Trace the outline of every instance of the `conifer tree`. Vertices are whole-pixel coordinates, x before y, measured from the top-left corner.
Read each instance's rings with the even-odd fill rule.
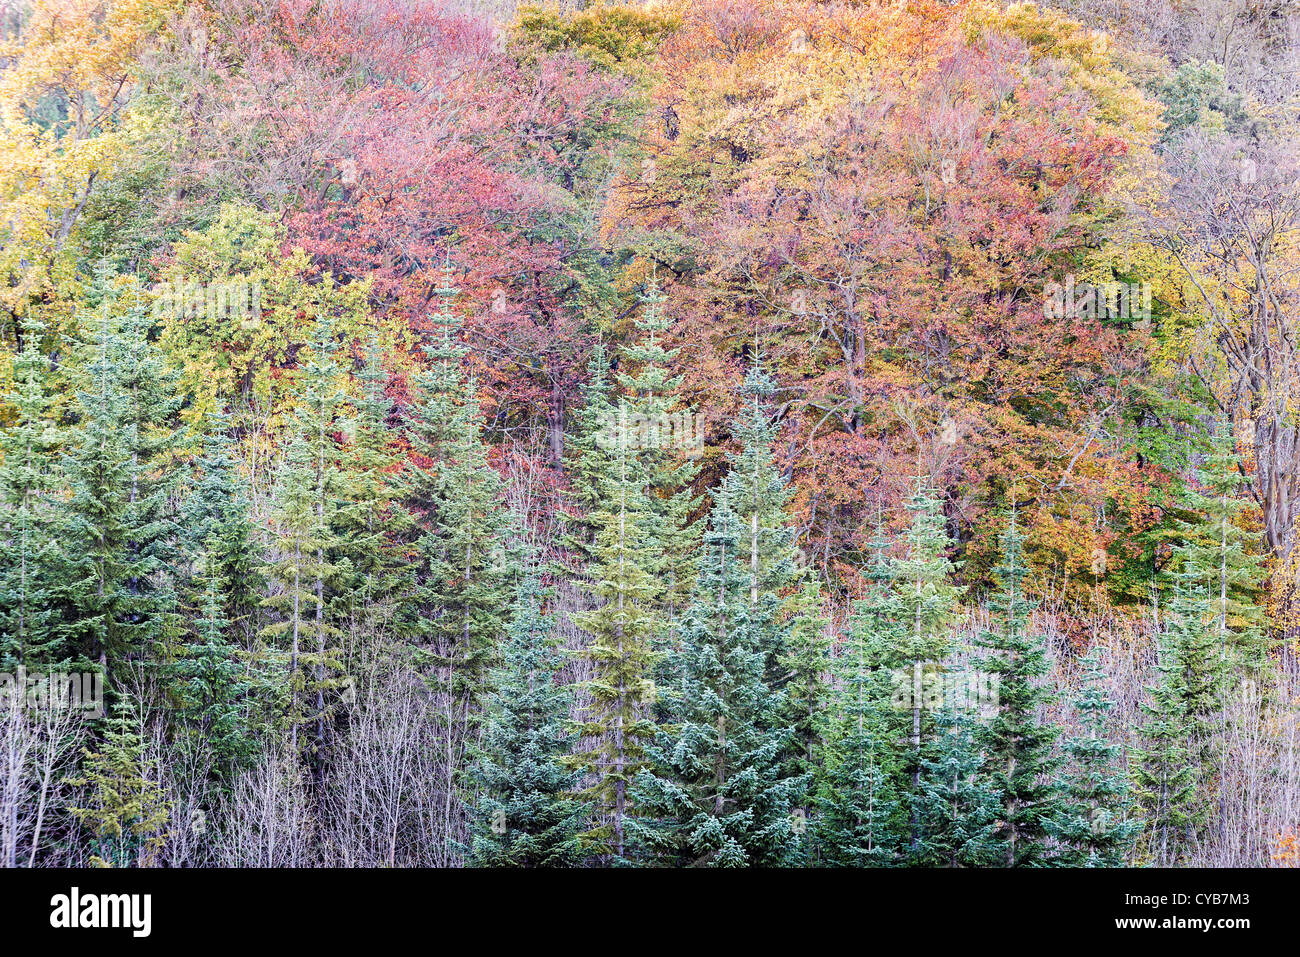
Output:
[[[905,810],[898,790],[900,729],[892,703],[891,663],[902,636],[885,550],[887,546],[878,529],[873,546],[875,558],[867,574],[870,591],[855,603],[847,636],[833,665],[836,682],[822,733],[815,830],[819,852],[829,865],[851,867],[884,866],[894,862],[907,831]]]
[[[429,365],[415,377],[414,401],[409,413],[408,434],[411,450],[401,488],[401,502],[412,518],[410,536],[414,560],[409,631],[424,659],[433,666],[444,728],[444,838],[449,845],[461,839],[463,825],[465,790],[473,782],[461,780],[467,744],[477,735],[488,674],[507,623],[510,571],[502,560],[507,532],[501,477],[489,462],[476,383],[464,376],[460,366],[467,351],[459,340],[458,323],[450,305],[457,292],[448,273],[437,293],[443,303],[432,318],[434,340],[425,350]]]
[[[1177,635],[1163,631],[1159,638],[1158,678],[1155,686],[1149,689],[1151,700],[1141,706],[1147,718],[1140,729],[1140,746],[1130,755],[1134,797],[1145,812],[1148,854],[1159,865],[1168,866],[1178,861],[1188,849],[1188,836],[1194,832],[1197,774],[1189,759],[1186,669]]]
[[[1106,696],[1098,646],[1094,646],[1082,660],[1083,671],[1080,691],[1074,704],[1080,725],[1080,732],[1068,740],[1067,751],[1072,761],[1065,783],[1067,805],[1056,829],[1057,837],[1068,847],[1063,862],[1074,866],[1101,867],[1122,867],[1141,824],[1129,816],[1130,791],[1128,780],[1118,762],[1119,747],[1109,741],[1106,722],[1114,703]]]
[[[926,741],[917,779],[917,789],[912,798],[917,824],[916,837],[907,848],[907,862],[913,866],[950,867],[986,867],[1007,861],[1004,843],[995,836],[999,825],[999,790],[983,771],[984,759],[978,741],[978,726],[970,711],[947,703],[934,713],[934,734]]]
[[[163,791],[155,779],[156,770],[147,759],[139,725],[139,715],[130,699],[124,695],[118,697],[97,749],[85,751],[85,761],[81,773],[67,783],[86,791],[70,813],[90,832],[93,855],[90,866],[111,867],[151,866],[165,843],[169,810]]]
[[[197,464],[198,475],[190,494],[181,507],[181,541],[186,555],[204,559],[197,569],[199,580],[192,585],[191,608],[201,609],[207,600],[206,581],[213,573],[221,584],[220,611],[226,623],[226,634],[247,650],[251,650],[256,632],[256,614],[266,586],[261,573],[264,561],[251,517],[248,484],[239,469],[229,429],[230,417],[223,413],[212,415],[204,441],[204,450]]]
[[[120,319],[114,315],[113,297],[101,270],[99,316],[88,323],[87,338],[77,345],[77,402],[62,465],[70,495],[61,534],[65,537],[69,561],[62,573],[66,621],[64,631],[75,653],[104,665],[147,658],[152,649],[165,645],[179,628],[175,618],[178,529],[173,515],[180,401],[174,393],[175,378],[148,337],[149,323],[144,307],[134,306]]]
[[[687,602],[694,580],[699,548],[699,529],[690,516],[696,500],[689,487],[699,471],[694,462],[695,418],[691,410],[674,409],[683,377],[671,374],[670,366],[680,350],[667,348],[661,343],[671,324],[661,310],[666,299],[653,277],[639,298],[643,310],[635,325],[643,339],[623,347],[620,357],[628,371],[616,376],[623,392],[604,431],[606,446],[624,443],[637,450],[636,460],[653,519],[644,530],[653,542],[646,556],[653,564],[645,569],[663,582],[657,600],[664,628],[660,643],[671,640],[678,616]]]
[[[1214,629],[1224,653],[1249,676],[1258,680],[1267,662],[1269,645],[1264,628],[1263,589],[1266,576],[1259,544],[1260,535],[1243,529],[1241,520],[1252,504],[1242,493],[1247,483],[1240,456],[1235,451],[1231,422],[1224,418],[1215,426],[1206,463],[1198,475],[1204,491],[1192,489],[1187,492],[1187,506],[1201,518],[1198,522],[1181,524],[1183,543],[1175,549],[1175,570],[1193,568],[1200,570],[1200,581],[1207,587],[1214,614]]]
[[[180,699],[180,713],[193,738],[192,744],[208,750],[217,777],[229,783],[235,771],[249,763],[257,752],[257,743],[249,723],[248,696],[252,687],[229,636],[230,626],[225,609],[229,603],[229,590],[221,574],[221,544],[214,533],[199,559],[200,569],[197,581],[202,604],[193,625],[193,634],[185,643],[180,659],[173,668]]]
[[[925,744],[933,732],[933,718],[941,701],[933,702],[930,689],[941,677],[942,662],[952,649],[951,627],[960,590],[948,580],[955,567],[946,555],[950,544],[940,501],[923,478],[919,478],[905,506],[912,518],[906,536],[906,556],[891,561],[891,579],[900,634],[888,663],[899,680],[893,697],[898,715],[907,724],[898,736],[909,741],[909,753],[902,772],[911,780],[898,783],[909,804],[913,845],[919,841],[921,824],[917,803],[927,799],[921,791],[922,762]]]
[[[627,826],[633,811],[627,787],[645,763],[645,746],[656,730],[648,715],[657,695],[654,679],[654,641],[661,632],[662,620],[655,612],[661,585],[647,570],[654,543],[646,531],[654,521],[634,454],[627,441],[619,441],[611,450],[605,473],[599,477],[601,507],[593,516],[596,526],[591,592],[596,608],[573,616],[575,624],[587,633],[587,643],[580,653],[592,670],[592,677],[584,687],[591,701],[576,727],[583,744],[573,758],[573,765],[592,777],[592,783],[584,791],[591,825],[582,838],[598,858],[623,862],[629,857]]]
[[[827,677],[831,667],[831,637],[829,620],[822,610],[822,599],[819,584],[809,575],[789,603],[790,630],[785,642],[785,652],[777,661],[786,677],[781,691],[782,708],[780,723],[791,728],[790,745],[784,758],[784,765],[789,775],[806,779],[810,788],[795,802],[807,818],[812,812],[812,789],[821,760],[821,738],[829,697]],[[814,843],[806,841],[806,849],[811,852]]]
[[[674,699],[672,723],[662,728],[650,753],[652,764],[638,773],[633,791],[642,812],[630,825],[635,840],[646,847],[653,860],[670,865],[773,866],[795,864],[803,838],[793,813],[810,776],[791,776],[782,767],[792,729],[780,725],[782,700],[765,682],[764,622],[751,603],[739,522],[724,493],[716,497],[698,581],[683,624],[681,648],[671,653],[682,659],[675,672],[681,676],[680,696]]]
[[[262,634],[287,661],[287,722],[294,751],[301,746],[299,730],[309,725],[314,734],[310,752],[318,756],[326,742],[337,690],[343,686],[339,653],[341,632],[328,607],[342,571],[334,560],[339,541],[332,528],[338,507],[338,451],[335,438],[343,411],[344,397],[331,324],[321,319],[312,335],[311,350],[297,386],[291,438],[278,475],[272,526],[274,549],[265,573],[279,588],[262,603],[279,613],[280,619],[264,628]]]
[[[977,643],[987,651],[980,665],[997,682],[996,712],[980,731],[979,739],[985,750],[987,772],[1000,800],[1000,824],[997,835],[1005,866],[1035,866],[1049,859],[1048,838],[1051,826],[1063,811],[1056,773],[1059,762],[1053,749],[1060,730],[1040,717],[1052,700],[1050,693],[1041,683],[1049,668],[1043,637],[1031,631],[1029,617],[1036,604],[1025,596],[1024,580],[1027,572],[1021,557],[1023,537],[1016,525],[1016,513],[1013,507],[1002,541],[1002,564],[994,571],[1001,588],[989,601],[990,608],[1000,617],[1000,627],[983,633]]]
[[[472,773],[478,792],[471,823],[467,863],[482,867],[566,867],[580,864],[582,852],[578,836],[582,807],[572,796],[578,776],[562,762],[572,742],[566,726],[572,692],[559,681],[564,659],[552,636],[552,622],[541,606],[545,595],[534,562],[516,585],[511,626],[501,649],[499,666],[490,671],[482,740],[474,749],[476,758]]]
[[[56,484],[55,459],[56,432],[50,416],[50,399],[46,385],[48,362],[40,348],[41,324],[27,318],[22,325],[23,348],[13,357],[14,391],[4,399],[16,411],[13,425],[0,431],[0,671],[11,673],[20,665],[30,669],[58,662],[61,654],[55,623],[55,575],[59,550],[55,536],[56,506],[52,496]]]
[[[394,477],[400,459],[392,447],[387,422],[393,404],[385,394],[387,376],[381,364],[378,340],[373,334],[366,343],[363,366],[356,376],[358,393],[352,402],[351,439],[343,458],[339,483],[341,501],[334,519],[340,557],[348,564],[339,586],[338,615],[363,630],[366,640],[373,643],[380,635],[409,624],[399,621],[399,604],[411,588],[410,574],[402,552],[395,544],[408,537],[414,523],[402,504]]]

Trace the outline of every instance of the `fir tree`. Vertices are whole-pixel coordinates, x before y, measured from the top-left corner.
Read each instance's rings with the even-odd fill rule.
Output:
[[[1060,730],[1041,717],[1051,702],[1050,692],[1041,684],[1049,668],[1043,638],[1030,630],[1029,617],[1036,604],[1025,596],[1024,579],[1027,573],[1021,558],[1023,537],[1017,528],[1014,507],[1002,540],[1002,563],[994,572],[1002,587],[989,601],[990,608],[1001,617],[1001,628],[983,633],[978,642],[987,652],[980,666],[996,680],[997,694],[996,712],[978,736],[985,750],[989,777],[1000,798],[1000,824],[997,835],[1005,866],[1041,865],[1049,858],[1048,839],[1051,825],[1063,813],[1056,773],[1059,762],[1053,749]]]
[[[387,376],[381,364],[377,339],[372,335],[366,345],[364,365],[356,376],[359,391],[352,403],[351,438],[342,462],[339,483],[341,501],[333,519],[341,557],[347,564],[337,599],[339,617],[351,622],[372,641],[392,629],[410,625],[399,621],[399,604],[410,591],[412,581],[402,551],[394,544],[409,536],[413,523],[399,499],[400,493],[394,480],[399,459],[391,444],[387,422],[393,403],[385,395]]]
[[[1006,860],[1005,844],[995,836],[999,826],[999,788],[983,773],[984,757],[978,743],[978,727],[970,711],[947,704],[935,712],[934,733],[925,743],[912,802],[917,824],[916,836],[907,849],[907,862],[914,866],[951,867],[987,867]]]
[[[1107,730],[1108,716],[1114,705],[1105,693],[1098,647],[1094,646],[1082,660],[1083,672],[1080,691],[1074,703],[1075,712],[1079,716],[1080,732],[1068,740],[1067,749],[1071,762],[1065,785],[1066,807],[1055,829],[1056,835],[1067,847],[1063,862],[1074,866],[1101,867],[1122,867],[1141,823],[1129,817],[1130,788],[1118,760],[1119,747],[1110,742]]]
[[[169,809],[163,791],[155,780],[156,770],[147,759],[139,725],[138,713],[127,696],[119,696],[107,724],[103,740],[95,750],[86,750],[84,766],[79,776],[68,780],[70,785],[87,790],[70,812],[89,832],[94,855],[90,862],[92,866],[111,867],[152,866],[165,843]]]
[[[55,573],[59,559],[55,535],[56,507],[52,494],[56,485],[55,460],[56,433],[50,417],[50,400],[46,386],[48,362],[40,349],[41,324],[29,319],[22,326],[23,347],[13,358],[14,391],[4,399],[16,410],[13,425],[0,431],[0,671],[11,673],[20,665],[30,669],[59,662],[60,647],[55,628]]]
[[[457,293],[448,275],[437,292],[443,304],[433,316],[434,342],[425,349],[429,366],[415,377],[415,394],[407,425],[411,451],[401,491],[401,501],[412,518],[410,535],[414,558],[410,632],[424,659],[433,666],[443,723],[446,810],[444,838],[451,844],[462,833],[464,781],[459,780],[467,744],[476,736],[489,672],[505,629],[510,577],[503,559],[506,533],[502,479],[489,463],[475,381],[464,376],[460,364],[467,351],[454,333],[458,325],[449,303]]]
[[[207,548],[200,556],[199,590],[202,597],[200,613],[193,625],[193,635],[186,641],[181,658],[173,667],[180,694],[180,715],[198,747],[205,748],[210,755],[218,778],[229,783],[235,771],[249,763],[257,752],[257,744],[248,721],[248,696],[252,687],[239,660],[237,650],[229,640],[230,622],[225,616],[229,591],[221,572],[221,544],[214,533]]]
[[[952,649],[951,627],[960,590],[948,581],[955,567],[946,554],[950,543],[939,499],[920,477],[905,506],[912,518],[905,538],[907,549],[905,557],[892,560],[890,574],[895,602],[894,609],[900,627],[899,640],[892,648],[889,664],[898,680],[894,697],[897,714],[907,724],[902,728],[891,728],[891,737],[907,738],[911,749],[902,771],[911,780],[898,783],[909,802],[913,844],[919,841],[921,824],[917,803],[927,799],[920,791],[924,745],[932,733],[935,710],[928,688],[941,679],[942,662]]]
[[[672,865],[767,866],[794,864],[804,836],[792,813],[808,782],[808,775],[791,776],[781,768],[792,730],[780,725],[781,699],[765,682],[764,622],[751,603],[738,518],[723,493],[716,498],[698,583],[684,621],[677,673],[681,676],[680,696],[675,697],[672,723],[661,730],[650,752],[653,766],[637,773],[634,793],[642,812],[631,823],[631,832],[656,861]]]
[[[894,862],[907,825],[899,792],[898,727],[891,699],[891,663],[902,634],[883,541],[877,528],[872,567],[868,570],[869,592],[855,604],[847,636],[834,663],[835,686],[822,734],[815,829],[819,851],[826,862],[835,866],[882,866]]]
[[[262,574],[263,558],[250,513],[250,498],[247,482],[240,472],[229,430],[230,418],[223,413],[212,416],[204,441],[204,450],[197,464],[197,478],[189,495],[181,507],[181,541],[186,555],[203,557],[197,577],[204,580],[214,573],[221,585],[221,614],[226,623],[226,634],[251,652],[256,629],[256,615],[265,586]],[[206,583],[200,580],[192,584],[191,608],[201,609],[207,600]]]
[[[655,519],[645,495],[634,453],[625,440],[616,444],[600,479],[601,507],[593,517],[597,528],[590,595],[597,607],[574,616],[574,623],[588,634],[581,655],[589,664],[593,675],[584,687],[591,701],[576,728],[584,744],[573,757],[573,764],[593,778],[584,792],[592,824],[582,837],[597,857],[622,861],[628,859],[627,824],[633,810],[629,798],[628,785],[645,763],[645,746],[656,730],[647,713],[658,697],[652,676],[655,656],[652,646],[663,625],[655,610],[661,586],[647,570],[653,543],[646,531]]]
[[[1235,451],[1231,423],[1225,419],[1218,423],[1212,436],[1209,457],[1198,475],[1204,491],[1188,490],[1187,507],[1201,517],[1198,522],[1181,524],[1182,544],[1175,549],[1175,569],[1198,568],[1201,582],[1207,587],[1214,614],[1214,629],[1224,654],[1253,679],[1259,680],[1267,662],[1269,645],[1264,628],[1262,603],[1265,574],[1259,543],[1260,534],[1244,530],[1243,520],[1252,503],[1241,494],[1247,483],[1240,456]]]
[[[89,338],[75,345],[80,363],[75,418],[61,464],[70,493],[60,532],[66,541],[67,566],[61,571],[66,636],[74,654],[105,665],[145,660],[155,648],[165,647],[177,630],[175,581],[177,529],[173,516],[178,400],[173,393],[174,379],[148,337],[148,321],[143,307],[131,308],[122,322],[114,316],[104,274],[100,275],[102,303],[98,319],[90,323]]]
[[[581,848],[577,837],[582,806],[571,796],[577,785],[577,775],[562,763],[571,743],[566,724],[572,692],[559,681],[564,661],[551,633],[553,624],[542,608],[544,594],[536,569],[531,563],[516,588],[511,626],[500,653],[500,665],[490,672],[482,741],[475,747],[476,759],[472,773],[479,794],[472,817],[468,864],[486,867],[568,867],[581,862]]]
[[[1145,813],[1148,852],[1157,864],[1167,866],[1177,862],[1188,849],[1188,836],[1194,832],[1197,774],[1189,759],[1187,736],[1188,725],[1186,671],[1177,635],[1165,631],[1159,638],[1158,680],[1150,690],[1151,700],[1141,706],[1147,718],[1139,731],[1141,745],[1130,755],[1134,797]]]
[[[297,389],[291,439],[278,475],[272,524],[274,553],[264,573],[279,586],[262,604],[278,612],[281,619],[263,628],[262,635],[281,656],[287,656],[287,720],[293,750],[300,748],[299,729],[310,725],[314,733],[311,750],[318,758],[325,744],[338,690],[343,686],[339,656],[341,631],[328,611],[342,571],[333,559],[340,543],[332,528],[339,505],[337,432],[343,411],[344,396],[330,322],[318,321],[312,340],[310,356],[302,371]]]

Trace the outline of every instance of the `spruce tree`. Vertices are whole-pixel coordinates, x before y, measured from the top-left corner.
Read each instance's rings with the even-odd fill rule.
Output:
[[[1036,604],[1025,596],[1024,580],[1027,572],[1021,557],[1023,537],[1016,526],[1016,513],[1013,507],[1002,541],[1002,563],[993,571],[1001,586],[988,604],[1001,620],[1000,627],[983,633],[977,643],[986,651],[980,667],[996,680],[997,693],[996,712],[980,731],[979,739],[985,751],[986,768],[1001,803],[998,837],[1005,866],[1032,866],[1042,864],[1052,856],[1047,844],[1051,826],[1063,811],[1056,773],[1059,763],[1053,749],[1060,730],[1042,717],[1053,697],[1042,682],[1049,669],[1043,637],[1031,631],[1029,617]]]
[[[207,578],[214,573],[221,584],[221,613],[226,623],[226,635],[250,652],[257,631],[256,614],[266,586],[261,573],[264,561],[251,515],[248,482],[240,471],[229,429],[230,417],[222,412],[211,416],[193,487],[181,507],[181,543],[187,557],[203,560],[197,566],[189,606],[199,611],[206,601]]]
[[[1258,534],[1243,529],[1243,518],[1253,504],[1242,494],[1247,482],[1240,457],[1235,450],[1230,420],[1222,419],[1213,431],[1208,458],[1198,477],[1204,491],[1191,489],[1186,493],[1187,507],[1201,517],[1198,522],[1181,524],[1182,543],[1175,550],[1175,570],[1193,568],[1199,570],[1199,579],[1207,588],[1214,615],[1214,630],[1224,654],[1251,679],[1259,681],[1268,660],[1269,643],[1264,626],[1263,592],[1265,576]]]
[[[147,758],[141,733],[139,715],[132,701],[124,695],[118,697],[106,726],[103,739],[94,750],[84,750],[85,760],[79,775],[67,781],[71,786],[86,789],[71,810],[73,816],[89,833],[94,854],[90,866],[111,867],[151,866],[165,843],[169,810],[163,791],[155,779],[157,770]]]
[[[86,338],[73,345],[77,396],[62,465],[69,496],[59,525],[68,561],[60,572],[65,634],[72,654],[110,667],[132,660],[149,661],[155,648],[166,646],[177,631],[176,608],[177,527],[173,515],[179,402],[173,391],[174,377],[149,339],[148,319],[142,306],[129,309],[124,319],[114,315],[114,300],[101,273],[99,315],[87,323]]]
[[[1066,847],[1063,862],[1073,866],[1096,867],[1122,867],[1141,823],[1129,817],[1130,791],[1128,780],[1118,762],[1119,747],[1111,743],[1108,736],[1108,716],[1114,705],[1104,691],[1105,676],[1101,668],[1099,648],[1094,646],[1082,660],[1081,687],[1073,705],[1081,726],[1079,732],[1067,741],[1067,752],[1071,761],[1065,780],[1066,807],[1055,828],[1056,835]]]
[[[679,665],[673,670],[681,677],[680,696],[674,698],[671,723],[662,729],[649,753],[653,763],[638,773],[633,791],[641,812],[630,824],[634,840],[646,848],[652,860],[671,865],[741,866],[774,866],[796,864],[804,836],[795,822],[796,803],[807,786],[809,775],[790,775],[782,767],[793,729],[781,725],[782,699],[766,682],[765,620],[751,603],[739,521],[724,493],[716,497],[698,581],[683,623]]]
[[[205,749],[211,758],[214,771],[219,779],[229,784],[238,768],[247,766],[258,752],[258,745],[249,721],[249,694],[252,687],[236,648],[229,639],[230,625],[225,610],[229,603],[229,591],[221,571],[221,544],[214,534],[207,549],[200,554],[197,581],[202,604],[193,625],[193,634],[185,641],[180,659],[173,666],[174,679],[179,690],[180,715],[192,738],[190,745]]]
[[[48,361],[40,349],[41,324],[27,318],[22,325],[23,348],[13,357],[14,391],[3,399],[15,410],[12,426],[0,430],[0,671],[12,674],[19,665],[32,669],[57,663],[61,658],[55,618],[55,578],[59,552],[55,536],[56,504],[53,495],[57,483],[55,451],[57,438],[52,419],[47,385]]]
[[[313,735],[307,753],[314,755],[317,769],[343,682],[339,648],[342,633],[329,609],[342,572],[335,559],[339,541],[332,528],[338,508],[339,451],[335,440],[344,410],[344,396],[331,323],[322,318],[314,329],[309,353],[294,394],[295,402],[290,439],[277,478],[272,519],[273,548],[264,574],[279,586],[262,604],[279,614],[279,619],[263,628],[262,636],[286,663],[286,721],[294,751],[305,745],[299,731],[309,729]]]
[[[923,479],[919,478],[905,506],[912,518],[905,536],[906,556],[892,560],[890,577],[900,633],[888,663],[898,681],[894,697],[897,719],[902,719],[903,727],[890,727],[891,737],[905,738],[909,743],[908,755],[901,771],[906,779],[898,784],[909,805],[913,846],[920,842],[921,823],[918,803],[928,799],[921,789],[922,765],[926,743],[934,732],[935,703],[931,689],[942,680],[943,661],[952,650],[952,626],[960,590],[948,580],[956,566],[946,556],[950,544],[939,498]]]
[[[572,691],[559,681],[565,660],[552,635],[552,622],[541,606],[545,596],[534,562],[516,586],[511,623],[499,657],[500,665],[490,671],[482,740],[474,749],[475,761],[471,774],[479,792],[471,819],[467,864],[483,867],[569,867],[580,863],[582,851],[578,837],[582,807],[572,796],[578,776],[562,762],[572,743],[566,726]]]
[[[411,617],[404,624],[421,656],[436,672],[431,681],[439,699],[442,728],[445,803],[444,840],[449,844],[462,840],[465,799],[473,804],[473,795],[464,793],[473,783],[463,779],[466,747],[478,734],[488,676],[505,629],[509,592],[509,571],[502,559],[507,531],[502,480],[488,460],[476,383],[465,377],[460,366],[468,350],[459,342],[458,322],[449,305],[457,293],[448,274],[437,293],[442,303],[432,318],[434,341],[425,348],[428,366],[415,376],[413,403],[408,415],[409,453],[401,490],[401,502],[412,519],[407,537],[413,554],[411,600],[406,604]]]
[[[979,745],[979,726],[970,711],[948,703],[934,712],[934,732],[925,742],[912,803],[917,824],[916,837],[907,848],[907,862],[913,866],[950,867],[986,867],[1006,862],[1005,841],[998,840],[1000,788],[984,773],[984,756]]]
[[[347,562],[336,600],[338,616],[360,631],[358,637],[368,645],[376,644],[382,636],[410,626],[400,619],[400,606],[412,584],[407,562],[396,543],[408,537],[414,524],[399,499],[401,494],[394,479],[400,459],[392,445],[388,419],[394,403],[384,394],[388,376],[382,367],[377,339],[372,335],[366,343],[363,368],[355,375],[358,391],[352,402],[351,439],[342,458],[339,485],[341,501],[334,517],[339,556]]]
[[[626,862],[630,853],[627,838],[628,821],[634,811],[627,788],[645,762],[645,747],[656,731],[649,714],[658,695],[654,681],[654,643],[663,626],[656,611],[661,585],[647,570],[655,544],[647,531],[655,519],[645,493],[634,453],[626,440],[615,443],[599,483],[601,507],[592,518],[596,524],[590,594],[596,608],[573,616],[574,623],[586,632],[586,643],[581,652],[593,674],[583,687],[590,700],[576,727],[582,743],[572,762],[592,779],[582,793],[589,810],[590,827],[582,836],[598,860]]]
[[[1140,744],[1130,755],[1134,797],[1145,813],[1147,854],[1158,865],[1168,866],[1178,862],[1189,849],[1187,837],[1195,831],[1197,771],[1189,759],[1186,669],[1177,635],[1166,630],[1159,637],[1156,685],[1148,689],[1151,701],[1141,704],[1147,718],[1139,730]]]
[[[891,574],[885,551],[887,546],[878,529],[873,546],[875,559],[867,573],[869,592],[855,603],[848,633],[833,664],[834,690],[823,726],[817,786],[817,814],[814,826],[819,852],[828,865],[851,867],[884,866],[894,862],[907,833],[906,813],[899,793],[901,732],[892,703],[891,666],[903,633],[891,584]]]

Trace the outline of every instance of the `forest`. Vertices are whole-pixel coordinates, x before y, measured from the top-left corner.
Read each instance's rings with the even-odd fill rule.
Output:
[[[1300,200],[1300,4],[1293,0],[588,0],[0,0],[0,864],[25,868],[1300,867]]]

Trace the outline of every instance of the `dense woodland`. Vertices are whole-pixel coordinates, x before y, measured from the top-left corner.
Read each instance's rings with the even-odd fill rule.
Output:
[[[450,0],[6,0],[0,11],[0,860],[11,866],[943,867],[1300,865],[1300,344],[1300,6],[1291,0],[1066,0],[1041,6],[997,0],[702,0],[531,7]],[[70,675],[101,694],[69,702],[54,693]]]

